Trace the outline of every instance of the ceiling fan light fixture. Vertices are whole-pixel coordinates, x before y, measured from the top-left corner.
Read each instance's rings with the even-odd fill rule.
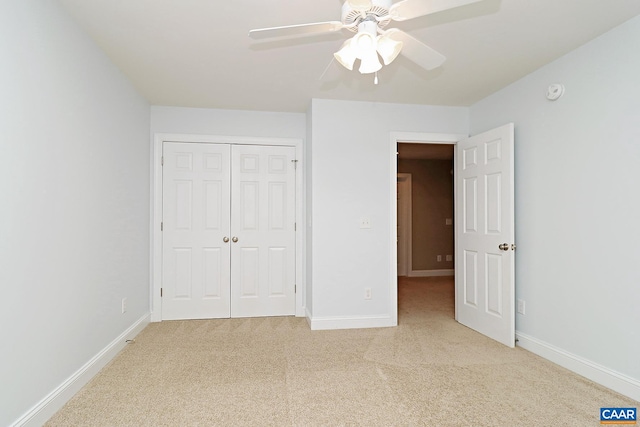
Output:
[[[351,45],[351,38],[350,40],[345,41],[339,51],[334,53],[334,58],[343,66],[349,70],[353,70],[353,66],[356,59],[355,53]]]
[[[374,52],[376,49],[376,39],[370,35],[366,33],[360,33],[352,38],[352,44],[351,44],[356,56],[360,59],[362,59],[370,54],[370,52]]]
[[[382,63],[389,65],[400,53],[425,70],[432,70],[442,65],[446,57],[402,30],[395,28],[385,30],[392,21],[403,21],[416,18],[482,1],[483,0],[343,0],[341,21],[331,21],[290,25],[250,30],[249,35],[252,39],[279,38],[336,32],[345,29],[356,34],[344,44],[334,55],[334,59],[349,70],[353,70],[356,60],[360,60],[359,71],[363,74],[377,73],[382,67]],[[377,84],[377,75],[373,82]]]
[[[385,65],[390,64],[400,53],[404,44],[400,41],[397,41],[386,35],[382,35],[378,37],[377,44],[377,52],[382,58]]]
[[[363,21],[358,26],[358,32],[351,40],[351,46],[357,58],[362,59],[371,55],[372,52],[376,53],[377,35],[377,23],[374,21]]]
[[[374,51],[370,54],[361,59],[359,70],[360,74],[367,74],[374,73],[378,71],[382,68],[382,64],[380,62],[376,51]]]

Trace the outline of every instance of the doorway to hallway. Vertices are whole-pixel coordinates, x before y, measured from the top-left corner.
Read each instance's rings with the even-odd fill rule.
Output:
[[[454,144],[430,144],[398,143],[397,177],[397,230],[398,276],[419,277],[442,276],[451,276],[454,272],[454,197],[453,166]]]
[[[514,124],[510,123],[474,136],[438,135],[403,133],[392,133],[390,138],[392,153],[391,178],[396,182],[398,170],[399,144],[411,141],[410,147],[420,144],[452,144],[456,145],[453,166],[455,202],[454,218],[455,262],[455,320],[510,347],[515,345],[515,306],[514,229],[515,215],[513,207],[514,193]],[[394,244],[392,248],[392,302],[397,303],[397,248]],[[391,192],[392,219],[392,237],[397,237],[397,191],[394,183]],[[441,256],[437,255],[436,259],[441,261]]]

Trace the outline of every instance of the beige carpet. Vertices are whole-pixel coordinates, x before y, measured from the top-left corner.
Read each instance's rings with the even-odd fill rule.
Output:
[[[453,321],[453,278],[402,279],[399,288],[399,326],[395,328],[330,331],[310,331],[306,320],[292,317],[195,321],[174,321],[151,324],[108,366],[103,370],[45,425],[52,426],[430,426],[599,426],[599,407],[639,407],[638,403],[571,373],[522,349],[509,349]]]

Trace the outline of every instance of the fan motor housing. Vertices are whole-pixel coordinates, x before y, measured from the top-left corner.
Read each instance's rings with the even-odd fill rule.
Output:
[[[389,9],[392,3],[392,0],[371,0],[372,5],[370,9],[365,12],[366,16],[372,15],[378,17],[387,16],[389,13]],[[342,22],[345,24],[351,24],[355,22],[359,22],[364,20],[362,13],[350,7],[349,1],[345,1],[342,8]],[[378,21],[378,27],[383,28],[389,24],[390,19],[387,19]],[[358,25],[351,27],[346,28],[354,33],[358,33]]]

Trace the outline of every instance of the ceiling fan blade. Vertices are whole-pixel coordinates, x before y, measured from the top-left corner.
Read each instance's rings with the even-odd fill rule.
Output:
[[[302,36],[314,34],[334,32],[341,30],[344,26],[342,22],[338,21],[326,21],[328,22],[311,23],[259,29],[250,30],[249,36],[254,39],[278,38],[283,37]]]
[[[481,1],[482,0],[403,0],[392,5],[389,9],[389,14],[392,19],[396,21],[403,21],[438,12],[454,8]]]
[[[442,65],[445,61],[446,57],[430,47],[406,33],[397,29],[391,29],[385,32],[385,33],[394,40],[403,42],[401,54],[418,65],[427,70],[432,70]]]

